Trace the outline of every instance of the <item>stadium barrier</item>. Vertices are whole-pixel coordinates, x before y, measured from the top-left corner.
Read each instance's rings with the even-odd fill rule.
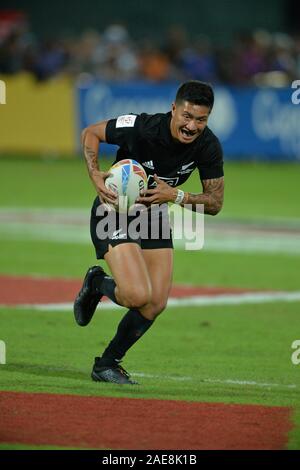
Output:
[[[237,160],[253,158],[260,160],[300,160],[300,105],[293,103],[292,97],[295,92],[292,88],[241,88],[223,87],[217,86],[215,90],[216,97],[214,109],[210,118],[209,125],[222,142],[226,157]],[[96,81],[78,84],[77,91],[79,128],[83,128],[92,123],[124,114],[146,112],[151,113],[168,111],[173,100],[178,84],[151,84],[142,82],[122,84],[111,84]],[[105,146],[104,152],[109,154],[113,151],[113,146]]]
[[[154,84],[143,82],[120,83],[110,84],[93,80],[75,85],[76,89],[74,94],[74,82],[65,78],[56,78],[45,83],[38,83],[29,75],[23,74],[10,77],[0,77],[5,84],[6,94],[6,104],[0,105],[0,153],[42,154],[51,156],[70,155],[80,152],[80,130],[92,123],[124,114],[145,112],[152,113],[168,111],[175,95],[178,84]],[[235,88],[217,86],[215,90],[216,97],[214,109],[210,118],[209,125],[222,142],[226,158],[237,160],[246,159],[300,161],[300,105],[297,100],[293,100],[293,95],[299,91],[292,88],[285,89],[265,88]],[[111,154],[115,148],[107,145],[102,147],[104,153]]]
[[[65,78],[57,78],[39,84],[31,75],[22,74],[13,76],[1,77],[6,86],[6,104],[0,106],[0,153],[17,153],[30,155],[35,153],[47,155],[74,154],[76,138],[76,131],[74,127],[75,116],[74,99],[74,87],[73,82]]]

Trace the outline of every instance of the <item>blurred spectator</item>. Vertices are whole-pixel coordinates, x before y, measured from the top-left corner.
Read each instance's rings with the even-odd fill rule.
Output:
[[[118,24],[112,24],[103,33],[101,42],[99,42],[92,54],[92,59],[94,70],[96,77],[108,80],[128,80],[136,78],[138,70],[138,62],[136,52],[125,26]]]
[[[292,76],[296,68],[296,62],[293,56],[294,41],[287,35],[282,33],[278,33],[273,36],[273,41],[268,60],[268,66],[269,70],[280,71],[285,73],[289,76]]]
[[[31,66],[33,72],[38,80],[44,80],[54,76],[61,72],[66,64],[68,59],[67,54],[62,43],[58,41],[52,39],[45,42],[40,49],[36,57]]]
[[[255,35],[246,33],[240,33],[237,38],[234,45],[233,51],[235,59],[235,81],[239,84],[247,84],[251,82],[251,78],[257,74],[262,73],[266,71],[266,61],[264,44],[260,42],[256,39]]]
[[[35,40],[33,35],[30,31],[26,17],[22,12],[12,10],[12,11],[0,12],[0,72],[10,74],[18,73],[24,69],[24,59],[29,48],[33,47]]]
[[[93,54],[101,42],[101,35],[97,31],[93,30],[86,30],[83,34],[76,39],[69,37],[65,42],[65,46],[69,56],[69,61],[67,67],[67,72],[75,76],[83,73],[87,73],[92,75],[94,72]]]
[[[140,74],[141,78],[143,78],[154,81],[162,81],[170,79],[171,68],[170,67],[171,65],[169,59],[166,54],[153,44],[149,41],[144,42],[143,46],[140,51],[139,58],[139,62]]]
[[[197,79],[214,83],[223,83],[244,86],[254,85],[263,86],[285,86],[300,76],[300,34],[293,36],[281,33],[272,34],[266,31],[260,30],[238,34],[228,46],[213,45],[207,36],[190,37],[187,31],[181,25],[174,25],[167,31],[163,42],[159,45],[151,37],[139,42],[133,41],[126,27],[122,24],[110,24],[104,31],[86,30],[80,36],[48,39],[42,42],[37,41],[29,29],[26,17],[22,12],[0,12],[0,73],[13,74],[25,71],[32,73],[38,80],[46,80],[62,73],[75,77],[82,75],[112,81],[124,81],[142,79],[154,81]]]
[[[209,38],[203,36],[198,38],[188,47],[181,51],[180,60],[180,66],[183,72],[184,77],[188,79],[196,79],[214,83],[217,79],[216,62],[216,58],[210,43]]]
[[[0,48],[0,71],[5,74],[13,74],[19,72],[23,69],[23,51],[20,46],[17,34],[13,33],[4,40]]]
[[[300,34],[296,36],[294,40],[295,41],[294,44],[295,51],[294,52],[295,61],[296,75],[299,79],[300,77]]]

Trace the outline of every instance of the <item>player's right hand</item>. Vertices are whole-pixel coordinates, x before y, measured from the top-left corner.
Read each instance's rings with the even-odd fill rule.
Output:
[[[110,174],[109,172],[99,171],[95,172],[97,173],[93,173],[93,178],[92,176],[93,182],[101,202],[104,202],[109,203],[115,205],[117,202],[117,195],[106,187],[105,185],[105,181]]]

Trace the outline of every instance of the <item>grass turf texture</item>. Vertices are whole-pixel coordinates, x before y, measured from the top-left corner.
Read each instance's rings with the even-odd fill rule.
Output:
[[[12,390],[24,390],[24,382],[28,391],[86,394],[98,393],[102,395],[112,391],[130,396],[136,396],[203,401],[227,401],[241,403],[249,402],[276,405],[297,404],[300,382],[298,370],[291,362],[291,344],[294,338],[294,325],[297,320],[298,310],[296,304],[276,304],[255,306],[255,312],[252,306],[235,306],[180,309],[168,309],[142,341],[136,344],[126,359],[126,365],[132,372],[150,374],[158,377],[151,378],[143,377],[139,379],[146,386],[139,389],[127,387],[120,392],[120,388],[109,384],[102,386],[90,382],[89,375],[94,357],[107,345],[107,339],[114,333],[116,325],[122,316],[122,312],[104,310],[97,313],[91,324],[86,328],[76,327],[72,312],[39,312],[11,310],[1,312],[2,322],[2,333],[5,338],[7,347],[7,365],[1,366],[1,389]],[[236,380],[278,385],[267,387],[201,382],[205,378],[213,380]],[[175,381],[176,377],[190,377],[185,381]],[[282,396],[276,397],[279,389]],[[296,389],[287,386],[297,385]],[[189,327],[183,329],[183,323]]]
[[[93,357],[99,354],[115,331],[121,312],[102,311],[87,329],[76,328],[71,313],[0,310],[1,328],[0,338],[6,340],[8,365],[0,366],[1,382],[0,388],[4,390],[37,391],[91,395],[125,396],[237,403],[250,403],[291,406],[296,408],[294,416],[296,427],[290,436],[289,448],[300,449],[299,366],[291,365],[291,343],[299,337],[299,303],[272,303],[274,304],[178,309],[168,309],[149,333],[129,353],[125,365],[130,371],[159,376],[157,378],[137,377],[143,387],[125,390],[111,385],[94,384],[89,377]],[[234,286],[265,289],[298,290],[299,257],[261,253],[253,254],[176,251],[174,281],[188,284]],[[48,161],[0,160],[2,179],[0,193],[1,207],[79,207],[88,209],[95,194],[82,161]],[[224,209],[218,218],[254,219],[283,218],[300,219],[297,188],[300,174],[300,167],[295,164],[226,164],[226,188]],[[95,263],[93,246],[41,241],[11,240],[5,238],[1,241],[0,266],[1,273],[81,277],[85,272],[87,266]],[[225,383],[227,379],[253,381],[266,384],[282,384],[274,387]],[[196,193],[200,184],[196,172],[184,187]],[[169,377],[188,376],[189,380],[177,381]],[[290,384],[298,385],[296,389],[285,387]],[[105,162],[103,168],[108,168],[109,163]]]
[[[94,189],[88,178],[84,162],[80,160],[68,161],[53,161],[19,160],[1,159],[0,164],[2,177],[1,190],[1,205],[13,207],[89,207],[94,196]],[[300,218],[298,187],[300,175],[300,166],[296,164],[230,163],[226,163],[225,168],[226,187],[224,208],[218,217],[259,218],[280,217]],[[184,189],[195,192],[201,191],[201,186],[197,172],[195,172],[185,185]],[[100,166],[104,169],[108,169],[113,160],[103,160]]]
[[[1,389],[8,390],[35,392],[68,393],[82,395],[121,396],[140,398],[153,398],[216,402],[291,406],[298,407],[300,380],[298,367],[291,364],[291,344],[295,336],[295,325],[298,321],[298,304],[275,303],[266,305],[244,306],[213,307],[180,309],[170,309],[161,317],[142,341],[136,344],[128,355],[125,366],[133,373],[147,375],[143,377],[136,376],[143,386],[121,388],[111,384],[94,384],[89,377],[94,356],[100,354],[113,332],[123,312],[99,311],[88,328],[80,328],[75,325],[72,312],[39,312],[10,310],[1,312],[2,322],[1,334],[5,339],[7,347],[7,365],[1,366]],[[300,445],[299,413],[295,416],[297,427],[293,432],[294,445]],[[227,380],[256,382],[252,384],[231,383]]]
[[[0,444],[0,450],[78,450],[78,448],[63,447],[51,446],[44,445],[38,446],[34,446],[22,444],[1,443]],[[84,450],[86,449],[81,449]]]
[[[86,208],[88,214],[94,195],[94,191],[88,177],[83,161],[2,160],[0,164],[3,177],[0,192],[1,207],[59,207]],[[275,218],[300,220],[300,211],[297,186],[300,175],[300,165],[284,164],[226,163],[226,181],[225,202],[223,210],[214,220],[233,218],[241,220]],[[253,288],[298,289],[298,272],[300,265],[300,258],[282,254],[262,253],[244,253],[190,252],[177,250],[175,254],[175,264],[174,281],[188,283],[214,285],[236,286]],[[4,273],[21,274],[33,273],[51,275],[82,276],[86,266],[95,262],[93,247],[82,244],[54,243],[44,241],[16,240],[3,236],[1,240],[0,271]],[[200,182],[196,171],[185,185],[188,190],[197,192]],[[101,167],[107,169],[112,161],[104,160]],[[17,190],[22,187],[22,192]],[[191,270],[191,265],[196,267]]]
[[[174,251],[174,273],[173,280],[177,283],[212,286],[222,286],[261,289],[292,290],[299,290],[299,257],[293,257],[285,255],[263,254],[219,253],[202,251],[196,252]],[[31,275],[77,277],[82,278],[88,266],[96,263],[93,246],[89,245],[27,241],[14,241],[1,239],[0,266],[0,272],[13,275]]]

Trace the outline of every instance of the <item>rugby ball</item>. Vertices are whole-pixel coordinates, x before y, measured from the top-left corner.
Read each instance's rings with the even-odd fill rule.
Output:
[[[125,159],[118,162],[111,167],[109,171],[110,175],[105,179],[105,186],[118,195],[117,203],[115,209],[119,212],[127,212],[135,203],[140,194],[140,191],[147,188],[147,174],[141,165],[133,159]]]

